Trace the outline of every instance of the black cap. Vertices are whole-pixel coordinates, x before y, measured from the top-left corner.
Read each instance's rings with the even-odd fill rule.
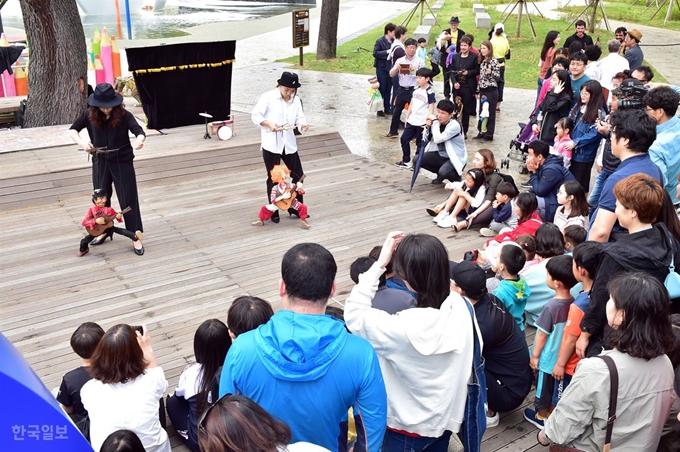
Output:
[[[468,297],[475,299],[481,298],[486,292],[486,272],[476,263],[468,261],[462,261],[458,263],[452,262],[449,263],[450,269],[450,277],[458,287],[462,289]]]
[[[95,189],[93,192],[92,197],[92,201],[94,202],[96,198],[104,197],[108,198],[106,191],[103,189]]]

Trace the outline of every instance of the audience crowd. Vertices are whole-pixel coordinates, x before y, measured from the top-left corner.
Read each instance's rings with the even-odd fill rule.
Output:
[[[114,325],[106,331],[94,323],[85,323],[74,331],[70,344],[83,365],[64,375],[57,400],[96,451],[170,451],[165,412],[190,451],[447,451],[452,435],[457,435],[467,451],[479,451],[484,430],[500,425],[502,414],[522,407],[535,384],[533,406],[524,410],[524,418],[539,429],[537,442],[584,450],[602,450],[607,443],[617,450],[676,450],[680,440],[676,391],[680,385],[680,320],[680,279],[674,267],[680,264],[680,121],[676,115],[680,97],[677,87],[648,85],[654,74],[642,64],[641,31],[617,29],[604,57],[580,19],[562,49],[559,31],[548,32],[540,53],[537,93],[527,124],[526,163],[530,178],[518,188],[511,176],[499,172],[492,149],[480,149],[472,155],[469,169],[466,142],[470,117],[479,117],[477,139],[492,142],[503,95],[504,77],[511,46],[498,23],[475,50],[474,37],[463,32],[454,16],[429,53],[424,40],[406,39],[407,29],[389,23],[374,48],[375,66],[385,104],[377,116],[393,116],[387,137],[397,137],[401,111],[406,109],[406,127],[401,137],[403,156],[396,166],[412,168],[410,142],[429,130],[432,139],[422,152],[423,167],[437,175],[432,184],[444,186],[446,200],[426,210],[438,226],[458,231],[475,228],[487,239],[482,249],[468,252],[460,263],[434,235],[391,232],[382,244],[357,257],[348,270],[355,284],[342,309],[326,306],[337,294],[337,265],[332,253],[317,243],[300,243],[282,256],[279,289],[282,309],[275,313],[267,300],[243,295],[232,302],[226,319],[206,319],[194,334],[194,363],[185,368],[171,397],[163,369],[157,362],[147,326]],[[445,99],[436,100],[431,81],[442,70]],[[617,399],[613,428],[609,409]]]

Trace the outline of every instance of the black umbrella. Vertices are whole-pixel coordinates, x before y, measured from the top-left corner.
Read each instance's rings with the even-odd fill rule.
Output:
[[[411,193],[421,167],[422,161],[423,156],[426,148],[429,142],[430,136],[430,127],[427,126],[423,128],[422,139],[420,146],[418,146],[417,152],[415,158],[415,163],[413,169],[413,174],[411,183],[409,193]]]

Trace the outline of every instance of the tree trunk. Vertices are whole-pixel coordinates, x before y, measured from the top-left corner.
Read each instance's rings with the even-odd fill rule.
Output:
[[[339,0],[323,0],[320,21],[317,48],[317,60],[327,60],[336,57],[337,45],[337,34],[339,11]]]
[[[30,59],[28,83],[29,91],[24,123],[24,127],[38,127],[51,125],[70,124],[83,111],[87,104],[87,57],[85,36],[75,0],[20,0],[24,23],[30,49]]]

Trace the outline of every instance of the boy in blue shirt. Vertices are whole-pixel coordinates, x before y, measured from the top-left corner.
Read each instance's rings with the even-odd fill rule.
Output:
[[[544,306],[535,324],[537,328],[534,344],[531,351],[530,366],[537,371],[537,385],[535,405],[536,410],[528,409],[523,410],[525,419],[539,428],[543,429],[544,421],[554,408],[552,401],[555,382],[552,374],[557,361],[565,326],[567,322],[570,307],[574,299],[570,294],[570,290],[577,282],[573,273],[573,261],[570,255],[560,255],[550,259],[546,266],[548,287],[555,291],[555,297]]]
[[[495,197],[495,201],[492,204],[492,220],[488,228],[480,228],[480,235],[487,237],[492,237],[498,234],[502,229],[516,229],[518,222],[518,217],[513,211],[512,200],[517,193],[514,187],[508,181],[503,181],[498,184]]]
[[[556,381],[552,403],[556,406],[567,387],[571,381],[580,358],[576,355],[576,343],[581,334],[580,323],[590,302],[590,292],[592,288],[599,259],[598,242],[585,242],[576,246],[573,251],[573,272],[575,279],[583,285],[583,289],[570,306],[557,361],[551,375]]]
[[[503,278],[500,282],[499,286],[494,290],[494,295],[502,301],[523,333],[525,329],[524,320],[524,312],[527,300],[531,292],[525,280],[518,275],[526,263],[526,256],[524,250],[520,247],[512,243],[508,243],[502,247],[499,257],[498,274]]]

